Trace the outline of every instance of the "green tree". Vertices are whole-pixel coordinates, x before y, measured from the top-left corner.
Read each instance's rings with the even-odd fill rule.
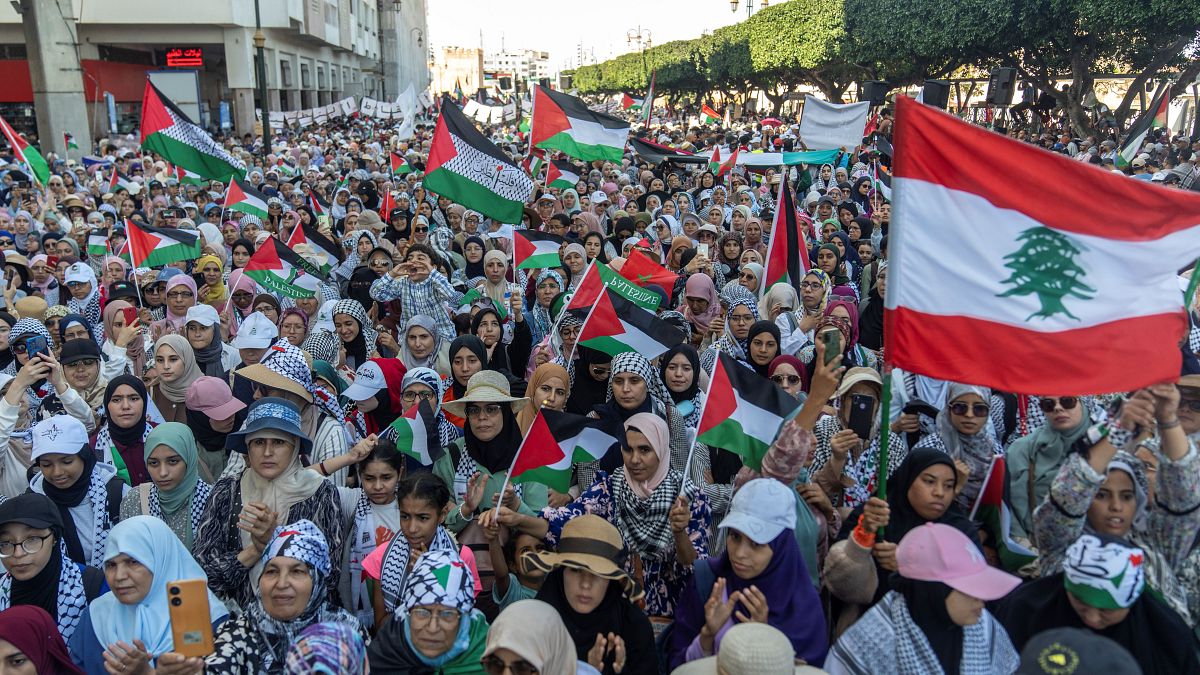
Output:
[[[996,297],[1036,294],[1041,305],[1040,310],[1030,315],[1027,320],[1036,317],[1049,318],[1057,314],[1064,314],[1073,319],[1079,319],[1067,309],[1063,300],[1067,295],[1086,300],[1093,298],[1086,293],[1096,291],[1082,281],[1086,274],[1085,270],[1074,262],[1081,251],[1071,239],[1063,234],[1045,227],[1034,227],[1023,231],[1017,239],[1024,242],[1018,250],[1005,256],[1005,266],[1014,272],[1001,283],[1014,285],[1011,289]]]

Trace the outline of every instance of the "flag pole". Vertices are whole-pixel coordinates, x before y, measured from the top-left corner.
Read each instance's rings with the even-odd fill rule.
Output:
[[[1188,286],[1185,293],[1185,310],[1190,313],[1192,304],[1194,300],[1198,285],[1200,285],[1200,260],[1199,258],[1193,267]]]

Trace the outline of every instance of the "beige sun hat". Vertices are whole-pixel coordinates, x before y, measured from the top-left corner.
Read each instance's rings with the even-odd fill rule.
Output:
[[[566,567],[587,571],[597,576],[621,583],[627,598],[634,602],[643,597],[643,591],[638,584],[622,567],[626,552],[620,533],[615,526],[600,516],[587,514],[570,519],[563,527],[557,551],[527,552],[523,557],[528,564],[541,571],[547,573],[558,567]]]
[[[514,413],[522,409],[529,403],[529,399],[512,397],[509,383],[506,377],[497,371],[483,370],[470,377],[463,397],[455,400],[443,403],[441,408],[459,417],[466,417],[465,410],[468,403],[510,403]]]

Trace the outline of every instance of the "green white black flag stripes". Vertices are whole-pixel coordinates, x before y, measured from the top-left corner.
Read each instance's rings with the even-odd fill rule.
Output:
[[[159,153],[166,161],[205,178],[227,181],[231,176],[244,177],[246,172],[245,165],[213,140],[208,134],[185,115],[147,79],[142,103],[141,138],[142,149]]]
[[[512,224],[520,223],[524,205],[532,194],[534,187],[532,179],[502,151],[483,136],[448,97],[443,97],[441,111],[434,135],[427,164],[424,185],[427,189],[451,199],[467,208],[477,211],[503,223]]]

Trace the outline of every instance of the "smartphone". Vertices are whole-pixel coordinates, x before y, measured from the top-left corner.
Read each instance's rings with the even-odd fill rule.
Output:
[[[839,330],[831,329],[823,332],[820,336],[824,346],[824,362],[826,366],[841,358],[842,353],[841,342],[841,334]]]
[[[59,256],[55,255],[49,255],[47,258],[47,268],[52,271],[56,270],[59,262]]]
[[[935,420],[940,410],[929,404],[919,399],[915,399],[905,404],[902,410],[902,414],[909,414],[924,415]]]
[[[697,245],[697,254],[705,257],[709,257],[709,245],[706,243],[702,243]]]
[[[195,273],[191,275],[193,279],[196,284],[197,288],[203,287],[207,282],[205,281],[203,273]]]
[[[125,308],[122,308],[122,312],[124,319],[125,326],[131,326],[138,318],[138,310],[133,307],[129,307]]]
[[[869,438],[873,424],[874,410],[876,398],[863,394],[853,394],[850,400],[849,428],[865,441]]]
[[[186,657],[204,657],[214,652],[214,645],[206,581],[201,578],[167,582],[169,616],[174,644],[174,651]]]
[[[31,336],[25,340],[27,358],[31,359],[38,354],[48,354],[49,352],[47,341],[44,336]]]

